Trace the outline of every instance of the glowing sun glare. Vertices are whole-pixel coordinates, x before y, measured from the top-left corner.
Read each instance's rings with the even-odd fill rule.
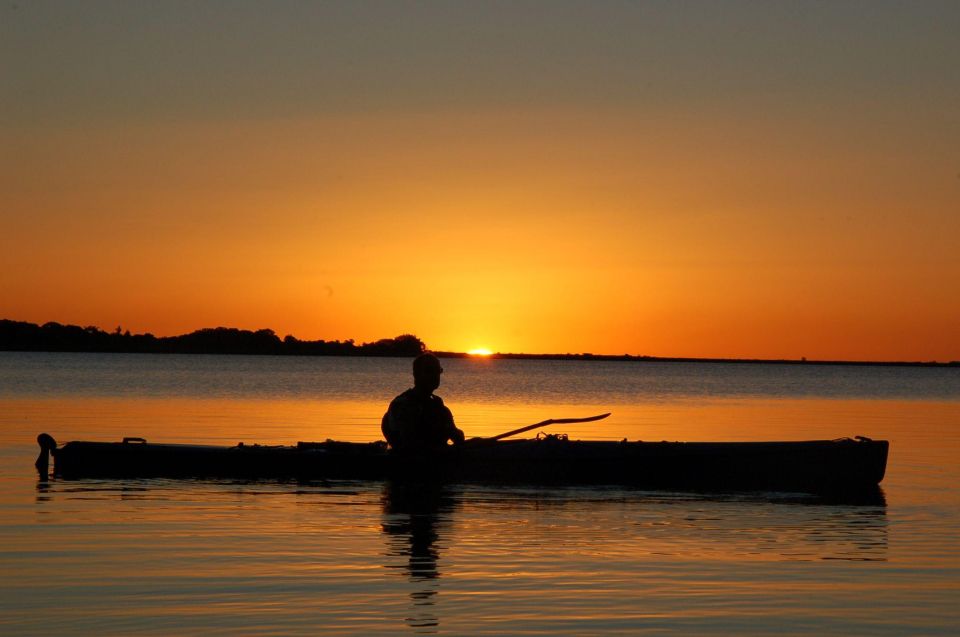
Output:
[[[490,349],[486,348],[475,348],[468,351],[467,353],[472,356],[489,356],[493,353]]]

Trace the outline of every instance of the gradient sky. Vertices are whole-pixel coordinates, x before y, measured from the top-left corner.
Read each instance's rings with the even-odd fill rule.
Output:
[[[960,2],[341,2],[6,2],[0,17],[0,317],[37,322],[55,321],[169,335],[211,326],[266,327],[302,338],[374,340],[410,331],[434,349],[836,359],[960,360]]]

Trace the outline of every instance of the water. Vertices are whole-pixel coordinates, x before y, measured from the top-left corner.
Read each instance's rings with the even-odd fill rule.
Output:
[[[940,367],[840,366],[774,364],[756,365],[693,363],[448,359],[443,362],[448,372],[443,378],[444,393],[461,402],[510,403],[563,402],[575,396],[606,404],[672,401],[679,398],[799,398],[957,400],[960,395],[960,369]],[[252,399],[263,398],[370,400],[374,396],[389,398],[397,393],[397,386],[408,382],[409,360],[389,358],[293,357],[258,356],[0,353],[0,397],[171,397]]]
[[[697,495],[608,488],[497,488],[461,484],[413,494],[390,484],[135,480],[38,481],[32,470],[36,434],[45,430],[60,439],[116,440],[133,434],[157,441],[292,443],[298,440],[377,440],[380,417],[389,399],[408,385],[409,360],[368,359],[0,353],[0,633],[15,635],[240,634],[547,634],[702,633],[955,634],[960,617],[960,369],[462,360],[446,360],[441,393],[468,435],[490,435],[547,418],[614,412],[605,422],[562,427],[572,437],[602,439],[738,440],[831,438],[858,435],[889,439],[892,445],[883,502],[857,506],[828,504],[806,495],[765,493]]]

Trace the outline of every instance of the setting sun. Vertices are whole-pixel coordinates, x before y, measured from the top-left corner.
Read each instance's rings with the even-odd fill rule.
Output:
[[[475,348],[468,351],[467,353],[472,356],[489,356],[493,353],[490,349],[486,348]]]

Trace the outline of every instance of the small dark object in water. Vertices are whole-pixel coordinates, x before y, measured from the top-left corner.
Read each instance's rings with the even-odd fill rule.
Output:
[[[50,454],[56,450],[57,444],[53,437],[45,433],[40,433],[37,438],[38,445],[40,446],[40,452],[36,461],[35,465],[40,475],[41,480],[47,480],[49,471],[49,460]]]

